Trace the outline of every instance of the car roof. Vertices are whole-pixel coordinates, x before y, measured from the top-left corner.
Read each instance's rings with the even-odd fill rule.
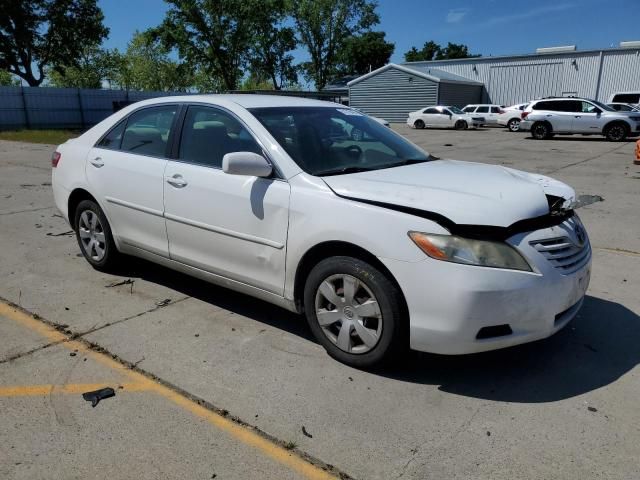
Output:
[[[220,101],[232,102],[248,109],[252,108],[273,107],[320,107],[349,108],[337,103],[333,102],[291,96],[279,95],[239,94],[199,94],[197,95],[185,95],[158,97],[146,100],[140,103],[150,105],[157,103],[178,102],[187,102],[210,103],[215,106]]]

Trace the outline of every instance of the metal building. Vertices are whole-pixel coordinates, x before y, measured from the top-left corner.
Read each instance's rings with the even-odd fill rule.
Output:
[[[368,113],[386,118],[383,112],[391,110],[393,117],[389,116],[388,121],[403,121],[409,111],[435,104],[451,104],[462,106],[467,103],[491,103],[505,105],[519,103],[546,96],[581,96],[606,102],[614,92],[629,91],[640,91],[640,46],[635,42],[623,43],[627,48],[577,51],[574,46],[557,49],[539,49],[537,53],[512,56],[485,57],[424,62],[409,62],[399,65],[391,64],[357,79],[349,83],[351,104]],[[461,101],[466,96],[454,97],[435,97],[420,89],[412,89],[403,78],[374,80],[376,76],[384,73],[386,69],[414,72],[437,71],[439,75],[449,73],[465,81],[483,85],[481,95],[473,101]],[[404,106],[404,99],[408,97],[421,104],[413,108],[415,104]],[[397,102],[397,106],[383,106],[384,102],[392,103]]]
[[[428,66],[408,66],[389,64],[349,82],[349,105],[371,115],[383,118],[391,122],[402,122],[406,120],[408,112],[420,109],[426,106],[438,104],[445,105],[465,105],[469,103],[478,103],[482,96],[483,83],[466,78]]]

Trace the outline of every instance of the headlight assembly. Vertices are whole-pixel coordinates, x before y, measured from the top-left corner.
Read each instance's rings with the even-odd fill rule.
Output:
[[[411,231],[407,234],[419,248],[430,257],[439,260],[463,264],[526,271],[532,271],[531,266],[517,250],[504,242],[469,239],[453,235],[431,234]]]

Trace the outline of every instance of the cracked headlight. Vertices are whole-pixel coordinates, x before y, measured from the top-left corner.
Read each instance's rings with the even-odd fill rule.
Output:
[[[532,271],[531,266],[518,251],[506,243],[497,241],[478,240],[465,238],[453,235],[431,234],[411,231],[407,234],[419,248],[430,257],[439,260],[470,265],[526,271]]]

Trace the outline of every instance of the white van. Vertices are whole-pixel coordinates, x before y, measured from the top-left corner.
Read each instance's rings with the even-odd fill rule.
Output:
[[[613,94],[609,97],[609,101],[606,103],[624,103],[634,105],[640,105],[640,91],[633,92],[618,92]]]

